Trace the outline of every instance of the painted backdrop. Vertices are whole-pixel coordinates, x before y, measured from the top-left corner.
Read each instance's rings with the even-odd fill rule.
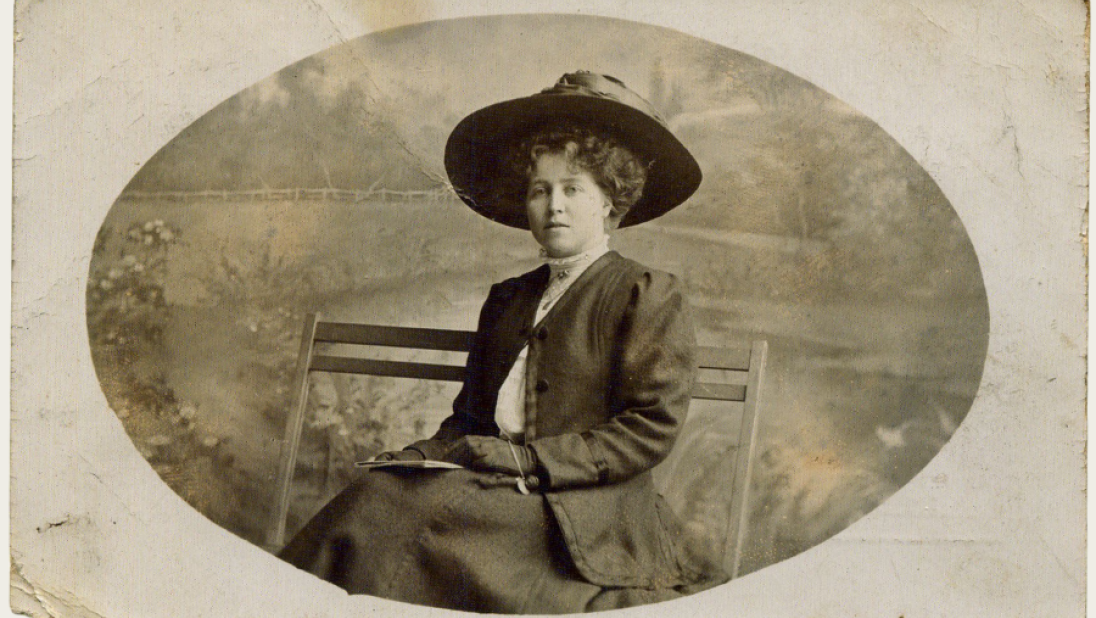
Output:
[[[703,342],[769,341],[771,355],[744,569],[754,571],[820,543],[878,505],[914,476],[947,441],[969,410],[981,377],[989,329],[987,300],[976,256],[961,221],[931,177],[876,123],[806,81],[753,57],[668,30],[599,17],[513,16],[435,22],[370,35],[300,61],[226,101],[183,131],[141,169],[112,207],[95,242],[86,293],[92,356],[104,393],[137,447],[163,480],[200,512],[234,533],[258,544],[269,517],[278,447],[291,397],[288,390],[303,313],[320,310],[326,317],[402,325],[472,328],[489,284],[537,266],[536,244],[523,232],[503,228],[472,213],[449,193],[441,161],[446,134],[465,114],[495,101],[531,94],[578,67],[615,75],[654,104],[701,163],[706,179],[690,202],[652,223],[616,233],[611,244],[623,254],[681,276],[688,284]],[[350,462],[430,434],[446,413],[452,388],[317,375],[312,386],[305,447],[290,523],[292,530],[347,481]],[[702,444],[686,453],[698,471],[678,503],[703,533],[719,500],[704,491],[721,480],[704,474],[719,452]]]

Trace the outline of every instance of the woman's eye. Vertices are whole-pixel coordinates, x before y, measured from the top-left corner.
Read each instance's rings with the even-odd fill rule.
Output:
[[[564,193],[569,196],[575,194],[579,192],[579,188],[576,186],[568,186],[564,188]]]

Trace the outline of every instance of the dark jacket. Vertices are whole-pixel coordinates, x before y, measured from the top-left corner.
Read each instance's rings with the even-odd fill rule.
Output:
[[[466,434],[499,436],[494,417],[498,390],[522,347],[528,342],[525,406],[527,422],[526,440],[540,461],[541,489],[558,523],[576,568],[590,582],[601,586],[660,588],[694,584],[708,576],[688,563],[674,532],[676,518],[654,488],[650,470],[669,454],[685,418],[696,371],[695,338],[681,284],[672,275],[652,270],[610,251],[589,267],[535,328],[532,323],[537,304],[549,278],[547,266],[493,286],[482,311],[463,387],[454,404],[454,411],[432,439],[413,445],[433,459],[442,456],[450,442]]]

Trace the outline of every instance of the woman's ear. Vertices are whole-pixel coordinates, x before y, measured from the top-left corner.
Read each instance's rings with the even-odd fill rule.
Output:
[[[607,233],[617,229],[618,226],[622,217],[618,217],[613,209],[611,201],[607,199],[606,202],[606,207],[604,211],[604,217],[603,221],[604,225],[604,229]]]

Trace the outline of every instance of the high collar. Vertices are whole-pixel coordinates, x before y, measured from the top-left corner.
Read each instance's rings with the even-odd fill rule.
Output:
[[[561,273],[570,274],[584,269],[590,264],[609,251],[608,242],[608,235],[605,235],[597,245],[590,249],[577,255],[560,258],[545,257],[545,262],[549,267],[553,276],[557,276]]]

